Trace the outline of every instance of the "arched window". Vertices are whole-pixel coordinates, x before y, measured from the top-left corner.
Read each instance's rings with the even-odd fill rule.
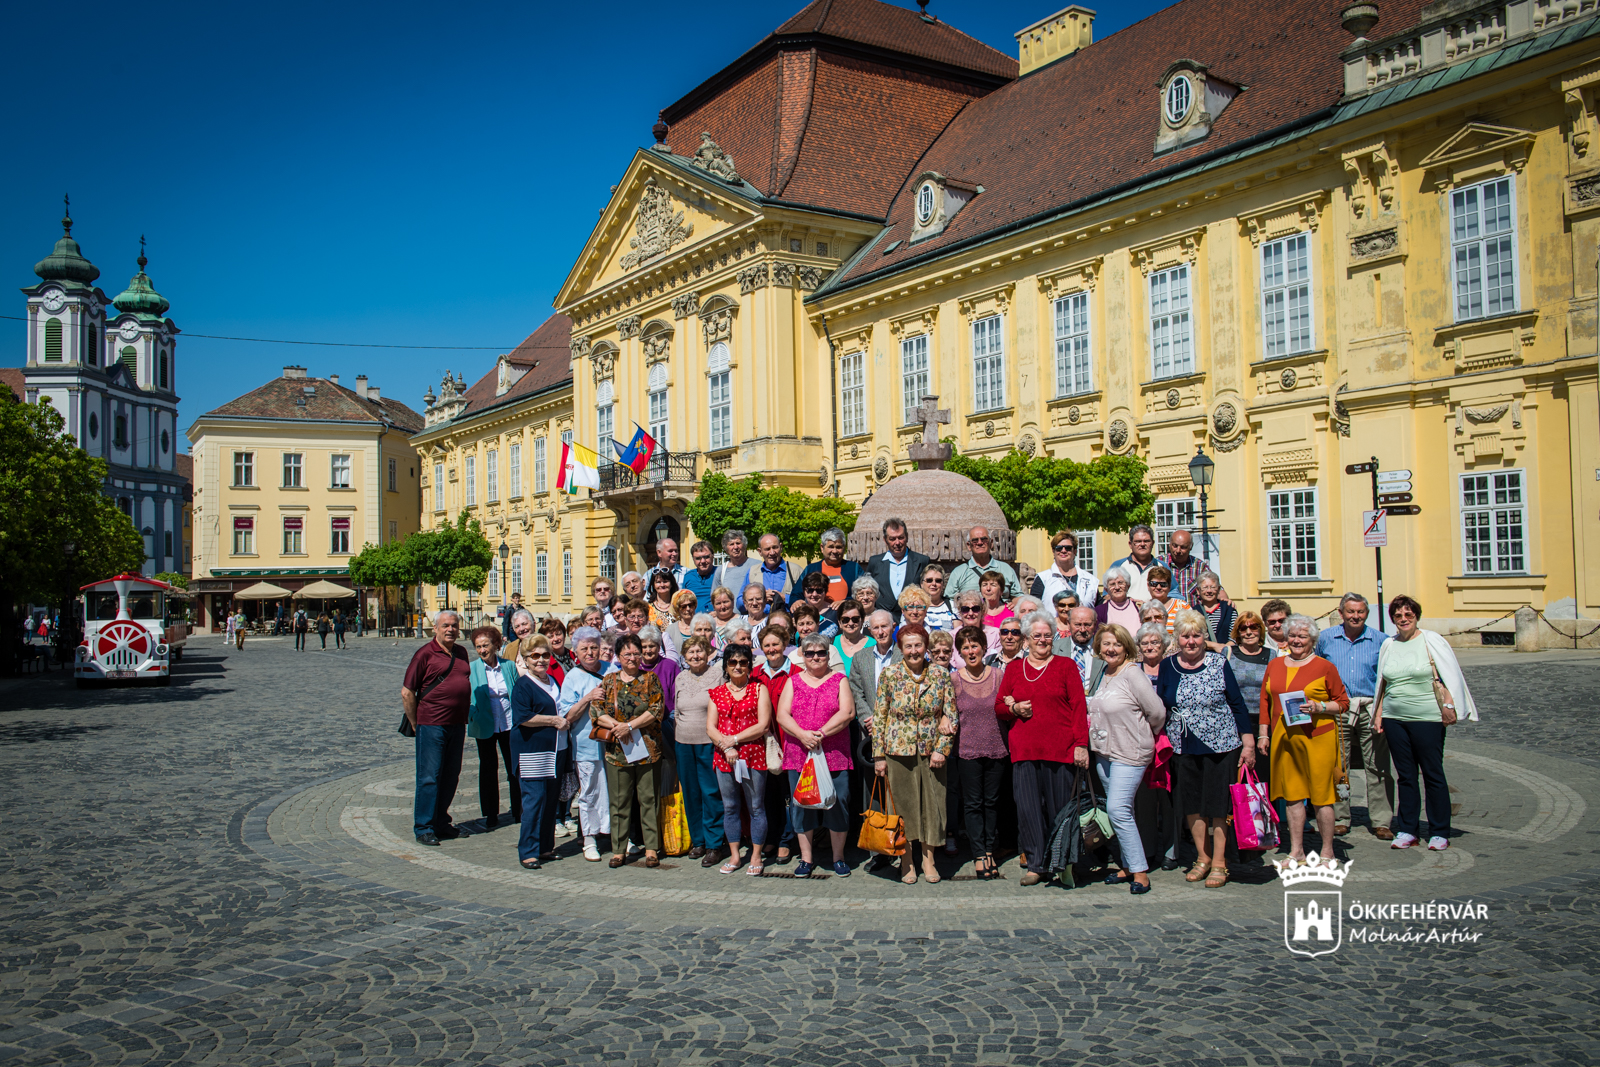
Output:
[[[46,362],[60,362],[62,358],[62,324],[60,319],[52,317],[45,324],[45,343],[44,358]]]
[[[669,426],[667,395],[668,381],[667,367],[665,363],[658,363],[650,368],[648,384],[648,399],[650,435],[657,443],[658,447],[664,450],[669,448],[668,440]]]
[[[733,447],[731,424],[731,353],[726,342],[718,342],[711,347],[708,356],[709,449],[716,450]]]
[[[596,400],[597,418],[597,450],[603,457],[612,454],[608,442],[613,438],[614,424],[614,403],[615,391],[613,381],[609,379],[598,385]]]
[[[130,381],[137,385],[138,356],[136,348],[130,345],[123,348],[120,354],[120,361],[126,369]]]

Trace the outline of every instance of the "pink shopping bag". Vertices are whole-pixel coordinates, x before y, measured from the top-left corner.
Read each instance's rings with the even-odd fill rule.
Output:
[[[1234,812],[1232,819],[1239,850],[1260,850],[1277,847],[1278,838],[1276,813],[1267,794],[1267,788],[1256,776],[1251,768],[1240,765],[1239,781],[1229,787]]]

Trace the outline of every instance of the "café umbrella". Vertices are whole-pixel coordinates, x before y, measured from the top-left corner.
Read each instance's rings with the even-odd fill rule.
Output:
[[[355,595],[353,590],[324,580],[320,580],[301,589],[294,594],[295,598],[310,599],[329,599],[351,597]]]
[[[260,581],[233,594],[234,598],[246,600],[266,600],[291,597],[291,591],[280,586],[264,581]]]

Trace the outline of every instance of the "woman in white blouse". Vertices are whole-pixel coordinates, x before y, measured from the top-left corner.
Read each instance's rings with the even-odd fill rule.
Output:
[[[511,752],[511,692],[518,677],[517,665],[511,661],[498,659],[503,637],[495,626],[483,626],[472,632],[471,639],[478,656],[470,668],[471,703],[469,712],[468,735],[476,740],[478,749],[480,806],[486,829],[494,829],[499,823],[499,795],[498,766],[503,760],[510,785],[510,822],[521,822],[521,804]]]
[[[1103,786],[1110,817],[1122,858],[1122,873],[1106,877],[1107,885],[1127,884],[1134,895],[1150,892],[1148,864],[1134,816],[1134,798],[1154,754],[1155,738],[1165,724],[1166,708],[1137,660],[1137,647],[1127,629],[1117,624],[1101,625],[1094,638],[1095,653],[1105,662],[1104,675],[1094,695],[1088,698],[1089,736],[1097,775]]]

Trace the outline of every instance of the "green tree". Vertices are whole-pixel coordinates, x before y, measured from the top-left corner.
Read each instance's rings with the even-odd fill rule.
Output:
[[[1036,529],[1053,532],[1065,529],[1085,529],[1124,532],[1135,524],[1152,520],[1154,497],[1145,483],[1147,465],[1135,456],[1104,455],[1087,463],[1043,456],[1031,458],[1015,449],[1000,459],[954,455],[944,466],[981,484],[995,499],[1013,530]]]
[[[488,580],[488,572],[483,566],[469,565],[455,569],[448,578],[450,584],[473,593],[478,593],[482,591]]]
[[[188,589],[188,578],[180,573],[174,572],[161,572],[154,575],[155,579],[165,582],[179,589],[184,590]]]
[[[703,479],[695,499],[686,506],[685,514],[696,536],[717,544],[728,529],[742,529],[753,538],[760,535],[757,531],[764,502],[771,491],[763,487],[761,477],[755,474],[736,480],[715,471]]]
[[[838,527],[847,534],[853,530],[856,521],[855,506],[846,500],[831,496],[812,496],[803,492],[782,487],[765,490],[766,495],[752,537],[772,532],[781,538],[786,554],[804,555],[808,562],[820,556],[820,534],[831,527]]]

